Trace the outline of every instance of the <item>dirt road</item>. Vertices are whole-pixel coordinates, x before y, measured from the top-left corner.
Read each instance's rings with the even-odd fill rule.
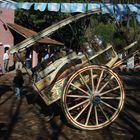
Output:
[[[73,140],[119,140],[135,140],[140,138],[140,104],[139,106],[140,100],[140,74],[135,74],[135,73],[127,75],[122,74],[121,77],[125,85],[126,93],[126,99],[125,106],[123,110],[116,121],[109,126],[103,129],[95,131],[84,131],[78,130],[72,127],[66,123],[61,116],[61,111],[59,111],[59,106],[54,109],[58,110],[53,120],[47,123],[47,118],[44,116],[39,114],[37,110],[33,105],[28,103],[25,94],[29,93],[29,83],[27,75],[23,75],[26,80],[23,92],[25,92],[20,102],[17,101],[11,87],[11,83],[13,79],[14,73],[10,73],[0,77],[0,140]]]

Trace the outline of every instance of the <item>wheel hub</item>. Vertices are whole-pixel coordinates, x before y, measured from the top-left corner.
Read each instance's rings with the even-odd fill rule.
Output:
[[[90,99],[90,103],[96,106],[96,105],[100,104],[101,100],[101,97],[97,94],[93,94],[95,95],[91,95]]]

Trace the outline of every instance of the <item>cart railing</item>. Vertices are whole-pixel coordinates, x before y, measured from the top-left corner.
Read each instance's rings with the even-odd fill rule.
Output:
[[[138,51],[139,53],[139,50],[140,48],[137,48],[125,57],[119,60],[115,63],[113,64],[112,69],[116,68],[120,66],[122,64],[129,58],[136,54]],[[137,45],[138,41],[135,41],[133,42],[127,46],[123,48],[123,49],[119,51],[119,53],[123,53],[129,51],[130,50]]]

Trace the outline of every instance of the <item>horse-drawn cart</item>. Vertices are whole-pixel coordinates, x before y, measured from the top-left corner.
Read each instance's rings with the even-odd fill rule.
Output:
[[[34,71],[33,77],[35,77],[33,81],[33,86],[35,90],[41,97],[46,104],[46,105],[50,105],[55,102],[59,100],[65,115],[68,121],[74,126],[80,129],[91,130],[99,129],[104,127],[108,125],[115,120],[122,109],[124,102],[125,94],[122,82],[116,73],[111,69],[118,65],[115,65],[118,59],[118,55],[113,49],[112,45],[108,44],[102,48],[99,44],[91,42],[88,46],[84,47],[84,52],[77,54],[73,52],[63,57],[58,59],[53,62],[49,62],[44,69]],[[29,47],[34,44],[43,37],[50,34],[60,28],[80,18],[99,12],[98,10],[93,12],[79,14],[71,17],[51,26],[39,33],[35,36],[28,38],[22,42],[17,45],[14,49],[11,49],[11,53],[17,53]]]

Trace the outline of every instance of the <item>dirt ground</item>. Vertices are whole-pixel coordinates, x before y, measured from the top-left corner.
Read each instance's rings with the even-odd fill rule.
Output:
[[[78,130],[69,125],[65,120],[61,112],[60,108],[55,105],[53,107],[55,114],[54,119],[48,122],[47,118],[44,114],[39,112],[37,108],[27,100],[27,95],[33,91],[30,87],[30,81],[27,75],[24,74],[25,83],[23,91],[23,95],[21,101],[17,101],[11,85],[15,73],[11,72],[0,76],[0,140],[73,140],[119,140],[140,140],[140,105],[139,107],[140,99],[140,85],[139,87],[140,79],[140,73],[126,74],[121,74],[121,78],[122,78],[125,85],[126,91],[126,99],[125,106],[118,118],[114,123],[103,129],[94,131],[86,131]]]

